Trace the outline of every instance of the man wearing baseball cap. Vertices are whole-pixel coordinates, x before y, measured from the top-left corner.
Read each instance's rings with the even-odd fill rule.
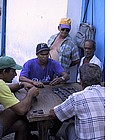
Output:
[[[80,58],[79,56],[79,52],[78,48],[74,43],[72,39],[69,34],[69,33],[71,29],[71,19],[69,18],[62,18],[60,21],[60,22],[58,27],[59,33],[56,34],[51,36],[48,41],[47,44],[50,49],[50,52],[51,58],[59,62],[64,69],[69,73],[70,72],[69,69],[70,67],[75,65],[79,63]]]
[[[44,84],[55,85],[65,81],[69,80],[69,75],[68,75],[60,64],[60,63],[50,58],[49,57],[49,53],[50,49],[47,45],[46,43],[39,43],[36,48],[36,52],[37,58],[34,58],[27,61],[23,66],[22,70],[20,74],[19,80],[23,82],[27,82],[33,85],[41,88],[44,87]]]
[[[39,94],[39,90],[35,87],[28,83],[24,82],[18,83],[12,83],[12,81],[15,76],[17,75],[16,70],[21,70],[22,68],[22,66],[18,65],[12,57],[6,56],[1,56],[0,59],[0,104],[2,104],[4,108],[5,109],[0,112],[0,139],[4,136],[12,132],[15,132],[15,140],[37,140],[38,138],[34,136],[32,136],[25,121],[22,116],[30,109],[33,97],[37,96]],[[28,93],[25,98],[21,101],[20,101],[16,98],[12,92],[19,90],[19,89],[24,88],[26,89]],[[11,83],[13,84],[8,84],[8,85],[5,83]]]

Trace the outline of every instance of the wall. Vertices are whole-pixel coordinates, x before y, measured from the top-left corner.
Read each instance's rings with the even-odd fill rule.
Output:
[[[75,3],[75,0],[26,0],[22,1],[16,0],[7,0],[7,7],[6,28],[6,55],[13,56],[17,63],[18,63],[22,65],[29,59],[35,57],[36,57],[35,52],[36,45],[41,42],[47,42],[48,38],[53,34],[57,33],[58,31],[58,26],[60,19],[64,17],[68,17],[72,19],[72,29],[70,33],[73,38],[74,39],[76,32],[77,32],[80,21],[81,13],[81,0],[77,0]]]
[[[0,0],[0,55],[1,53],[1,38],[2,26],[2,18],[1,20],[2,16],[1,18],[2,8],[2,0]]]

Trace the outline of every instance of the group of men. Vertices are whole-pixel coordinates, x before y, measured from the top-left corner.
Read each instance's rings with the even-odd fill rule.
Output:
[[[52,86],[68,81],[70,77],[69,74],[69,67],[79,64],[77,79],[77,82],[80,83],[84,90],[70,95],[66,101],[50,110],[50,115],[58,121],[62,122],[74,117],[75,119],[68,126],[66,130],[66,136],[68,140],[74,140],[78,139],[85,140],[105,140],[105,104],[104,87],[101,86],[102,74],[102,69],[103,69],[101,61],[96,57],[94,53],[96,49],[96,44],[94,40],[86,40],[84,45],[84,49],[85,55],[80,59],[78,48],[72,40],[69,34],[71,27],[71,20],[68,18],[62,18],[58,27],[59,33],[51,36],[47,43],[39,43],[36,48],[36,53],[37,57],[27,61],[23,66],[18,65],[13,58],[6,56],[0,57],[0,103],[5,107],[4,111],[0,112],[0,138],[12,132],[15,132],[15,140],[34,140],[39,139],[34,135],[32,135],[28,127],[28,121],[25,116],[25,115],[30,109],[32,103],[32,99],[39,94],[38,88],[43,88],[46,83]],[[20,102],[12,93],[24,87],[27,91],[27,96]],[[17,75],[15,70],[21,70],[19,78],[20,83],[6,84],[8,83],[12,83],[13,78]],[[55,130],[55,127],[51,128]]]

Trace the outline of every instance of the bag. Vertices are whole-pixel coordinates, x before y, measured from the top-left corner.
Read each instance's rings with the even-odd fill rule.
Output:
[[[95,40],[95,31],[96,33],[95,27],[92,27],[94,26],[87,23],[86,24],[86,19],[85,21],[86,17],[87,11],[89,3],[90,0],[88,0],[87,3],[86,8],[84,14],[84,16],[82,22],[79,27],[78,32],[76,34],[76,44],[79,48],[83,48],[84,46],[84,44],[85,40],[90,39]]]
[[[79,29],[77,33],[76,34],[76,43],[78,47],[83,48],[85,40],[89,39],[94,40],[95,38],[95,32],[96,32],[95,28],[91,25],[87,23],[82,22],[79,27]]]

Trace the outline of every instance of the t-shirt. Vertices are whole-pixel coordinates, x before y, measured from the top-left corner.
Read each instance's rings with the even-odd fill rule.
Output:
[[[18,103],[19,101],[11,91],[7,84],[1,79],[0,80],[0,102],[4,107],[6,109]]]
[[[43,82],[45,82],[52,81],[54,77],[54,75],[59,76],[60,76],[61,73],[65,71],[64,70],[63,67],[59,64],[60,63],[56,61],[49,58],[48,57],[48,61],[44,69],[42,69],[42,68],[38,63],[38,59],[36,58],[29,60],[24,64],[20,74],[20,76],[23,76],[28,78],[34,81]]]
[[[95,56],[97,55],[94,55],[89,62],[90,63],[92,63],[98,65],[101,69],[102,70],[103,70],[103,66],[101,61],[99,60],[100,59]],[[83,62],[85,58],[85,56],[81,58],[79,67],[83,65]],[[78,68],[77,81],[78,82],[80,82],[80,77],[79,68]]]

